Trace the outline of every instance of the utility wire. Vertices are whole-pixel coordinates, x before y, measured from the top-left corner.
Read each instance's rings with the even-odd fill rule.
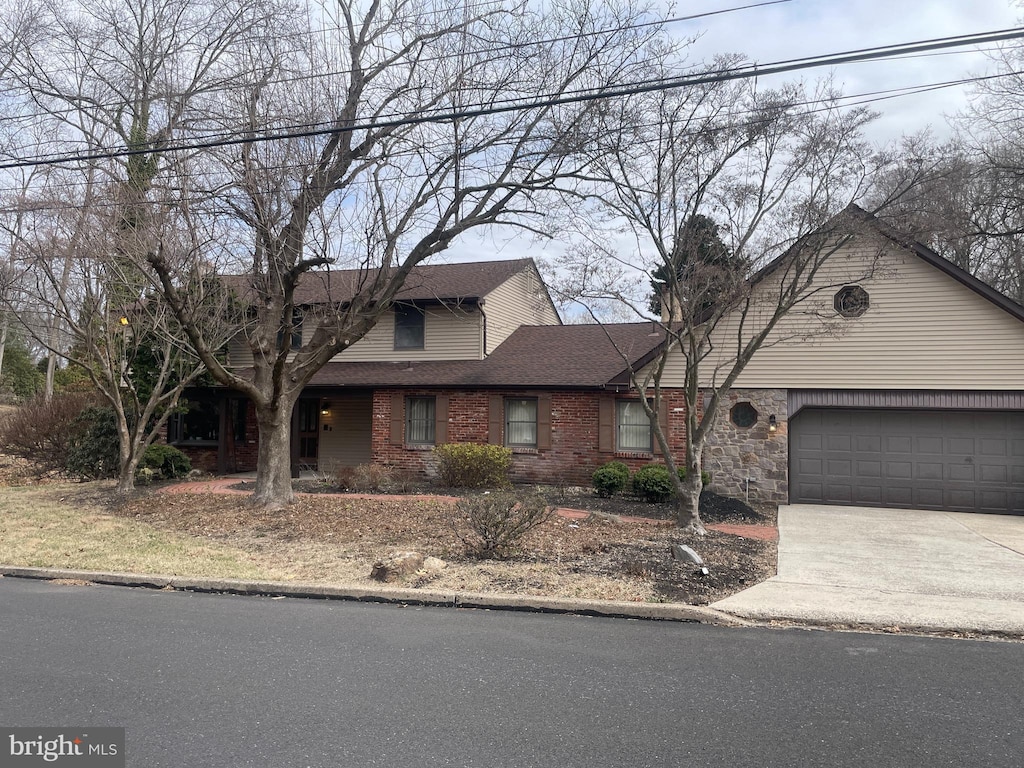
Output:
[[[189,142],[162,147],[157,151],[164,153],[254,144],[285,139],[310,138],[349,132],[455,121],[461,119],[500,114],[635,95],[657,91],[760,77],[819,67],[860,62],[900,55],[1024,38],[1024,28],[1019,27],[991,32],[932,39],[909,43],[862,49],[806,58],[785,60],[764,65],[751,65],[702,75],[681,77],[544,99],[525,103],[512,103],[482,108],[436,111],[430,113],[319,129],[258,135],[250,135],[205,142]],[[0,170],[145,155],[154,152],[153,148],[140,149],[116,149],[61,157],[16,161],[0,164]]]

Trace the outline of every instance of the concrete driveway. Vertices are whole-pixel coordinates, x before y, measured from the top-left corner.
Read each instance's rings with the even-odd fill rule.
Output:
[[[817,505],[792,505],[779,507],[779,575],[711,606],[743,617],[959,630],[979,630],[1024,633],[1024,517]]]

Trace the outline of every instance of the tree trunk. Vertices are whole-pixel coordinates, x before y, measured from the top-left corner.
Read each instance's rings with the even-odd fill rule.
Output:
[[[116,494],[120,496],[127,496],[134,492],[135,488],[135,475],[138,465],[141,456],[137,454],[126,460],[121,460],[116,490]]]
[[[116,493],[121,496],[127,496],[135,491],[135,473],[142,454],[134,445],[127,421],[119,410],[115,408],[115,417],[118,421],[119,445],[119,461],[118,480],[116,488]]]
[[[2,375],[3,363],[6,347],[9,324],[7,317],[4,315],[2,323],[0,326],[0,375]]]
[[[291,414],[293,403],[282,400],[275,406],[257,407],[257,418],[259,429],[259,448],[256,486],[252,499],[255,505],[270,509],[276,509],[291,503],[294,498],[291,479]]]
[[[699,499],[702,488],[701,467],[702,450],[688,451],[688,463],[686,477],[681,481],[682,491],[677,497],[677,525],[685,530],[703,535],[707,532],[699,515]]]

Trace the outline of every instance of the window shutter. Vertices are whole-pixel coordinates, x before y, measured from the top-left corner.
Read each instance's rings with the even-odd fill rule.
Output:
[[[537,402],[537,449],[547,450],[551,448],[551,424],[552,420],[551,407],[551,395],[539,395]]]
[[[659,424],[667,442],[669,441],[668,414],[668,401],[663,397],[659,405],[658,418]],[[656,437],[652,431],[652,437],[653,453],[660,455],[662,452]]]
[[[503,441],[502,437],[504,417],[503,410],[503,397],[500,395],[491,395],[489,402],[489,427],[488,442],[491,444],[501,445]]]
[[[598,441],[598,450],[601,452],[613,452],[615,443],[614,424],[615,426],[615,399],[606,397],[599,400]]]
[[[435,401],[435,444],[440,445],[448,442],[448,427],[449,395],[437,395]]]
[[[391,400],[391,418],[390,441],[393,445],[404,445],[405,407],[405,398],[403,393],[392,393]]]

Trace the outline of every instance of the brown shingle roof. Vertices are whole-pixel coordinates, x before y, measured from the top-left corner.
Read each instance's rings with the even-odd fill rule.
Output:
[[[457,361],[329,363],[314,376],[309,386],[384,387],[530,388],[537,387],[570,388],[598,388],[617,380],[627,367],[622,354],[632,361],[638,360],[662,341],[663,333],[651,334],[656,327],[649,323],[605,325],[521,326],[485,360]]]
[[[426,302],[438,300],[449,302],[477,301],[522,270],[535,268],[532,258],[514,260],[422,265],[413,268],[403,287],[396,296],[397,300]],[[298,305],[307,305],[348,301],[367,278],[367,273],[360,270],[324,270],[305,273],[297,286],[295,300]],[[247,291],[250,277],[246,275],[228,275],[223,278],[243,296]]]

